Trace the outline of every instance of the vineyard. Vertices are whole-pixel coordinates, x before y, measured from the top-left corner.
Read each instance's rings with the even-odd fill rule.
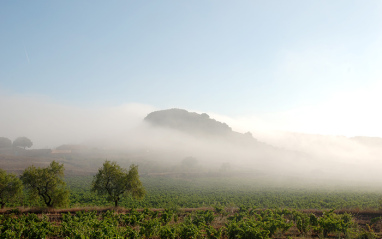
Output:
[[[123,198],[119,205],[128,208],[190,208],[211,207],[217,205],[221,205],[225,207],[235,207],[244,206],[254,208],[280,208],[303,209],[321,209],[325,210],[334,209],[371,209],[376,210],[381,208],[382,189],[365,185],[349,186],[339,185],[330,187],[319,184],[305,182],[301,183],[291,181],[273,182],[266,180],[235,177],[227,177],[213,178],[209,177],[201,178],[182,178],[160,177],[140,177],[147,193],[143,200],[135,200],[130,197]],[[81,177],[71,177],[66,180],[71,192],[71,207],[96,206],[111,206],[112,204],[103,197],[98,196],[90,192],[92,176]]]
[[[90,192],[92,176],[73,176],[65,179],[70,191],[70,207],[60,209],[45,208],[43,202],[29,201],[26,194],[19,202],[7,204],[7,208],[0,211],[0,238],[297,238],[382,238],[381,190],[375,187],[336,185],[329,186],[308,182],[300,183],[286,180],[279,182],[241,177],[216,177],[192,178],[152,177],[148,176],[140,177],[147,192],[146,197],[140,201],[127,196],[121,200],[120,207],[114,208],[107,198]]]
[[[304,211],[281,209],[267,209],[263,210],[241,207],[235,210],[228,210],[222,207],[216,207],[212,209],[199,210],[174,210],[170,209],[160,210],[151,210],[147,209],[141,210],[130,209],[102,210],[59,210],[40,213],[22,212],[16,209],[10,210],[0,216],[0,238],[212,238],[249,238],[253,239],[260,238],[312,238],[316,237],[325,238],[381,238],[381,213],[366,212],[354,214],[345,212],[323,211]]]
[[[343,210],[382,210],[382,189],[374,186],[360,185],[353,186],[339,185],[330,187],[312,183],[297,184],[285,181],[280,183],[236,177],[229,178],[225,177],[217,178],[182,178],[160,177],[140,177],[147,192],[145,197],[141,200],[136,200],[129,196],[123,197],[120,202],[120,206],[126,208],[193,208],[212,207],[219,205],[228,208],[233,208],[242,206],[261,209],[274,208],[305,209],[313,209],[328,210],[332,209]],[[65,179],[70,191],[69,208],[94,207],[108,207],[114,204],[105,198],[90,191],[93,176],[73,176]],[[7,208],[18,207],[45,207],[44,201],[29,200],[28,196],[25,191],[20,200],[16,200],[6,204]]]

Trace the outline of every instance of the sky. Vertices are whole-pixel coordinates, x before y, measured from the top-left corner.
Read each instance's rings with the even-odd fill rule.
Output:
[[[181,108],[198,112],[206,112],[217,119],[226,122],[239,132],[266,130],[277,130],[310,133],[352,136],[359,135],[382,137],[382,115],[381,111],[382,93],[382,1],[323,0],[319,1],[294,0],[288,1],[220,1],[214,0],[186,1],[21,1],[0,1],[0,107],[3,116],[0,123],[0,131],[7,132],[7,137],[21,135],[32,127],[41,127],[58,122],[71,126],[75,124],[94,124],[93,120],[102,121],[104,125],[111,125],[116,118],[129,120],[126,112],[140,116],[149,111],[172,108]],[[28,124],[27,117],[33,118],[36,123]]]

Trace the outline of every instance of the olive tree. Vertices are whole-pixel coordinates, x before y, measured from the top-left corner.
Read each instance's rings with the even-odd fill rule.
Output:
[[[92,184],[92,191],[100,195],[106,195],[108,200],[114,202],[115,208],[122,197],[131,194],[134,198],[139,199],[143,198],[145,194],[145,190],[139,178],[138,170],[138,166],[134,165],[131,165],[129,171],[125,169],[120,167],[116,162],[111,162],[106,160],[103,165],[98,171],[98,173],[94,176]]]
[[[1,208],[4,208],[7,202],[8,203],[14,201],[22,194],[22,183],[20,179],[15,175],[13,174],[9,174],[4,170],[0,169],[0,202]]]
[[[25,170],[21,176],[21,180],[28,191],[29,195],[32,199],[42,199],[46,206],[51,207],[58,207],[67,206],[69,199],[69,191],[66,187],[66,183],[63,181],[64,173],[64,165],[56,162],[52,161],[48,167],[44,168],[37,168],[32,165]]]
[[[33,145],[32,141],[29,138],[25,137],[20,137],[16,138],[13,142],[13,146],[16,147],[23,147],[25,149],[26,147],[29,148]]]

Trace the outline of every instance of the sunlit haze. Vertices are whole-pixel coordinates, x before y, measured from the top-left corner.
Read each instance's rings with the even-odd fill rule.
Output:
[[[382,99],[382,1],[199,1],[148,1],[97,2],[83,1],[2,1],[0,5],[0,109],[2,113],[0,128],[1,136],[12,138],[25,135],[34,139],[34,146],[54,147],[62,143],[80,143],[95,137],[109,137],[126,132],[135,126],[151,111],[172,108],[180,108],[199,113],[208,113],[212,118],[226,123],[238,132],[251,131],[255,138],[269,137],[273,134],[288,132],[329,135],[382,137],[380,103]]]

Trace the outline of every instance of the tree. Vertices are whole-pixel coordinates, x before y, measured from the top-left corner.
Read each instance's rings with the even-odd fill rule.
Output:
[[[22,183],[20,179],[15,175],[13,174],[9,174],[4,170],[0,169],[0,202],[1,208],[4,208],[6,203],[8,203],[17,199],[17,197],[21,195],[22,193]]]
[[[29,138],[25,137],[19,137],[14,140],[13,145],[15,147],[23,147],[25,149],[26,147],[29,148],[33,145],[32,141]]]
[[[138,166],[134,165],[131,165],[129,171],[125,169],[120,167],[116,162],[111,162],[106,160],[102,168],[99,169],[97,174],[94,176],[92,184],[92,191],[100,195],[107,195],[108,200],[114,202],[116,208],[118,205],[118,203],[122,197],[131,194],[134,198],[139,199],[143,198],[145,194],[145,190],[139,178],[138,170]]]
[[[9,139],[4,137],[0,137],[0,148],[11,148],[12,146],[12,141]]]
[[[34,167],[33,165],[24,170],[23,174],[20,177],[24,185],[29,192],[29,196],[33,199],[42,199],[46,206],[51,207],[67,206],[69,199],[69,191],[66,187],[66,183],[63,181],[64,173],[64,165],[56,162],[52,161],[50,165],[46,168]]]

